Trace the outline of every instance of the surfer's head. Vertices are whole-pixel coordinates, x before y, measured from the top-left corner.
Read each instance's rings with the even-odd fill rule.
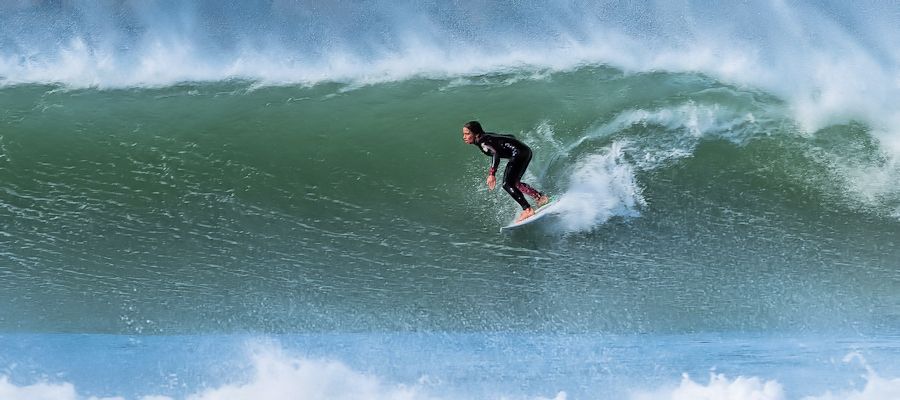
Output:
[[[462,130],[464,143],[473,144],[478,137],[484,134],[484,131],[481,125],[478,121],[470,121],[465,123]]]

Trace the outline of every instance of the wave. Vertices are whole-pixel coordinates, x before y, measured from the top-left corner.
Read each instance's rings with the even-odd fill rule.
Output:
[[[2,228],[13,277],[7,321],[22,321],[30,329],[80,329],[110,332],[200,332],[236,329],[289,332],[323,329],[360,329],[350,310],[369,309],[368,329],[492,329],[499,326],[556,331],[561,326],[506,303],[548,283],[535,276],[519,286],[500,284],[509,293],[486,302],[468,302],[466,285],[496,284],[509,278],[508,260],[544,268],[583,271],[557,280],[588,290],[590,296],[561,289],[537,302],[565,313],[563,328],[575,331],[691,331],[698,327],[830,330],[857,321],[856,329],[887,329],[898,322],[886,305],[893,299],[889,267],[897,257],[893,244],[900,201],[897,165],[873,128],[863,123],[836,124],[809,134],[791,116],[790,105],[770,93],[730,85],[704,75],[657,72],[632,74],[610,67],[587,67],[523,80],[515,73],[460,79],[420,79],[349,88],[349,84],[258,88],[253,82],[194,83],[169,87],[96,90],[27,85],[1,88],[0,217],[15,222]],[[565,211],[546,234],[538,229],[506,236],[495,233],[515,215],[515,205],[504,192],[488,192],[483,181],[489,159],[460,141],[460,123],[480,118],[488,130],[518,135],[535,149],[526,181],[556,197]],[[735,301],[704,289],[671,296],[681,305],[713,304],[686,317],[657,311],[673,305],[672,297],[651,296],[627,314],[592,306],[594,299],[618,302],[632,297],[631,271],[643,270],[648,260],[661,269],[716,271],[728,264],[738,275],[759,273],[761,259],[778,272],[739,279],[754,284],[734,289],[757,313],[740,312]],[[196,316],[199,299],[217,298],[242,275],[255,276],[261,292],[276,293],[282,307],[269,308],[241,295],[204,308],[213,318],[167,319],[165,304]],[[88,286],[96,302],[84,307],[85,318],[71,319],[55,303],[85,304],[72,287]],[[135,292],[143,308],[123,311],[112,305],[134,303],[129,291],[106,289],[150,280],[157,290]],[[428,292],[424,319],[394,315],[422,296]],[[709,282],[661,273],[687,287],[729,286],[736,280]],[[666,293],[672,284],[662,278],[637,282],[651,293]],[[61,271],[63,284],[45,292],[46,279],[38,271]],[[843,286],[840,274],[851,264],[863,286]],[[804,268],[831,276],[811,283],[792,274]],[[616,267],[605,273],[622,279],[607,280],[594,272],[605,261]],[[49,293],[37,306],[25,300],[32,291]],[[488,277],[445,281],[447,275],[462,268],[464,276]],[[772,284],[801,294],[798,299],[762,286]],[[554,258],[519,247],[548,246]],[[384,281],[401,294],[395,298],[377,289]],[[47,309],[52,315],[39,320],[27,316]]]
[[[200,84],[158,89],[68,92],[40,86],[2,89],[21,100],[10,103],[8,123],[13,129],[0,138],[0,161],[23,170],[42,171],[42,166],[26,167],[24,146],[70,143],[87,159],[65,161],[71,155],[47,162],[65,170],[73,162],[84,164],[80,169],[99,168],[112,178],[120,165],[134,165],[135,173],[157,175],[160,181],[188,179],[172,189],[206,186],[201,177],[212,178],[208,163],[230,163],[235,174],[269,175],[270,179],[253,184],[254,190],[278,198],[290,179],[283,173],[299,160],[304,164],[303,177],[313,182],[329,172],[311,160],[327,158],[327,163],[351,168],[350,175],[394,182],[407,172],[391,164],[395,155],[412,164],[450,170],[455,165],[474,165],[461,146],[452,140],[457,121],[447,125],[445,111],[464,101],[487,118],[489,126],[521,135],[539,154],[527,178],[547,188],[565,204],[565,232],[588,231],[615,217],[635,217],[648,202],[642,193],[652,182],[645,178],[661,171],[696,162],[708,168],[731,168],[701,149],[716,141],[730,142],[749,158],[756,147],[768,148],[765,158],[777,166],[780,181],[826,192],[828,202],[849,204],[850,208],[891,217],[900,211],[897,158],[880,144],[868,125],[837,125],[809,136],[789,114],[789,106],[768,94],[732,87],[702,76],[662,73],[628,75],[612,68],[587,68],[522,80],[515,74],[487,75],[475,82],[462,83],[457,80],[421,80],[346,90],[346,86],[319,85],[311,88],[263,88],[251,83]],[[48,133],[60,125],[109,134],[109,138]],[[184,173],[176,177],[158,168],[162,158],[177,163]],[[366,150],[376,170],[360,169],[356,152]],[[434,164],[434,144],[453,155]],[[222,116],[241,114],[245,120],[223,127]],[[433,144],[415,138],[433,133],[440,136]],[[71,111],[95,109],[87,120]],[[258,132],[259,142],[247,142],[247,132]],[[417,190],[403,183],[396,189],[408,193]],[[335,131],[335,120],[347,125],[344,132]],[[472,191],[451,185],[447,192]],[[390,139],[384,143],[372,139],[378,135]],[[508,211],[507,202],[498,202],[498,208]],[[474,167],[465,169],[467,175],[479,173]],[[357,197],[357,193],[332,194],[336,196]],[[410,124],[399,133],[400,120]],[[311,140],[317,143],[315,149],[304,145]],[[101,159],[117,160],[106,167]],[[531,101],[532,96],[542,96],[543,102]],[[774,168],[761,165],[750,165],[746,168]],[[253,110],[244,105],[265,104]],[[122,114],[134,116],[133,120],[119,118]],[[232,147],[244,147],[240,155]],[[486,88],[491,94],[480,98]],[[131,187],[127,181],[114,183]]]
[[[836,2],[777,2],[746,4],[715,4],[705,1],[688,1],[675,5],[653,4],[626,5],[561,0],[548,2],[520,2],[510,8],[476,1],[423,5],[412,2],[370,2],[363,5],[324,5],[303,1],[243,2],[224,5],[214,1],[91,4],[11,2],[0,6],[0,86],[57,83],[73,88],[167,87],[185,82],[253,81],[257,85],[314,85],[336,81],[356,86],[426,78],[465,82],[493,74],[512,73],[527,79],[544,79],[554,72],[570,72],[588,66],[610,66],[631,75],[661,71],[673,74],[698,73],[747,91],[763,91],[785,103],[782,111],[796,126],[799,134],[810,136],[831,126],[862,121],[888,156],[884,167],[858,174],[836,168],[834,172],[847,176],[846,183],[864,194],[857,199],[871,203],[891,193],[900,159],[900,109],[894,100],[900,96],[900,54],[890,39],[900,36],[900,25],[891,5],[876,2],[854,6]],[[644,87],[651,99],[656,88]]]
[[[609,65],[631,72],[662,71],[704,73],[730,83],[760,88],[788,100],[795,117],[808,133],[848,119],[861,119],[890,134],[881,138],[887,146],[900,150],[895,128],[900,114],[893,101],[900,91],[900,56],[890,39],[899,35],[896,14],[890,4],[868,3],[854,6],[836,2],[776,2],[747,4],[715,4],[705,1],[687,1],[677,5],[651,4],[627,5],[560,0],[548,2],[520,2],[510,8],[476,1],[426,5],[409,2],[372,2],[361,5],[324,5],[303,1],[243,2],[224,5],[214,1],[92,4],[5,2],[0,19],[0,81],[3,85],[56,82],[75,87],[164,86],[186,81],[254,80],[266,84],[313,84],[323,82],[369,83],[404,80],[419,76],[441,78],[478,75],[520,69],[566,71],[586,65]]]

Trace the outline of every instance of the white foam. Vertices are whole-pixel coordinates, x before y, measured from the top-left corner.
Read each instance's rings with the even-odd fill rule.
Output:
[[[640,188],[635,179],[634,170],[624,159],[624,144],[615,143],[601,153],[590,155],[577,162],[574,173],[570,177],[568,188],[557,200],[562,228],[568,232],[588,231],[616,216],[635,216],[639,213],[638,208],[645,203]]]
[[[888,154],[885,161],[876,165],[858,165],[852,162],[840,161],[835,164],[831,164],[834,174],[848,190],[845,193],[864,208],[868,208],[878,212],[883,210],[895,217],[900,217],[900,158],[900,154]]]
[[[636,166],[642,170],[650,170],[666,165],[672,161],[691,156],[700,139],[713,137],[741,143],[759,132],[747,128],[757,123],[757,118],[750,112],[743,113],[713,104],[700,104],[690,101],[678,106],[654,109],[636,109],[623,111],[610,121],[588,133],[575,143],[569,146],[568,152],[590,140],[607,137],[636,126],[647,128],[653,126],[660,127],[663,132],[647,141],[631,146],[632,158]]]
[[[54,384],[40,383],[24,386],[16,386],[9,382],[8,378],[4,376],[0,376],[0,398],[7,400],[61,400],[76,399],[77,397],[74,386],[68,383],[60,384]]]
[[[741,126],[757,123],[752,113],[740,113],[715,105],[701,105],[691,102],[673,107],[650,110],[637,109],[624,111],[608,122],[593,130],[571,145],[564,147],[553,138],[553,130],[547,121],[535,128],[541,143],[548,143],[554,147],[553,151],[567,156],[590,140],[606,138],[634,126],[659,126],[663,136],[640,142],[634,139],[614,141],[612,145],[575,161],[575,169],[564,192],[558,200],[563,229],[568,232],[588,231],[616,216],[638,216],[640,208],[647,205],[635,175],[636,171],[651,170],[668,165],[674,161],[692,156],[694,149],[702,138],[711,137],[723,138],[740,142],[747,138]]]
[[[900,399],[900,378],[888,379],[879,376],[873,368],[869,366],[862,355],[858,353],[849,353],[843,360],[846,364],[855,361],[860,363],[866,368],[866,386],[859,390],[849,390],[834,392],[830,390],[825,394],[821,396],[806,397],[802,400],[879,400]]]
[[[741,376],[732,379],[722,374],[711,373],[709,381],[705,384],[694,381],[688,375],[684,375],[679,385],[673,388],[660,388],[654,391],[636,391],[631,395],[631,400],[788,400],[784,386],[776,380]],[[836,391],[830,390],[821,395],[805,396],[800,400],[895,400],[900,399],[900,378],[888,379],[879,376],[872,367],[868,365],[861,354],[853,352],[843,358],[844,363],[859,362],[865,369],[865,386],[859,389],[840,390]]]
[[[785,89],[789,94],[812,84],[835,83],[835,92],[881,90],[877,85],[855,86],[856,82],[882,82],[897,88],[896,55],[878,58],[873,53],[895,47],[871,38],[884,38],[883,32],[862,35],[836,24],[833,17],[813,7],[776,2],[755,4],[740,25],[720,17],[733,14],[738,6],[726,5],[669,9],[664,5],[634,6],[652,18],[636,19],[625,10],[614,9],[605,14],[558,0],[538,9],[525,3],[512,10],[484,10],[479,20],[459,20],[452,17],[468,15],[468,11],[447,6],[428,9],[397,3],[373,4],[354,12],[376,14],[370,20],[354,21],[351,13],[317,13],[303,4],[289,5],[283,2],[255,11],[273,18],[292,11],[327,26],[353,26],[379,36],[325,28],[301,31],[320,46],[308,49],[284,30],[305,29],[304,20],[247,21],[246,31],[224,31],[213,17],[187,6],[171,9],[138,3],[105,8],[70,5],[71,13],[54,17],[74,19],[77,29],[60,31],[56,49],[28,38],[12,38],[19,51],[0,55],[0,73],[9,82],[56,80],[75,85],[98,84],[127,85],[185,79],[216,80],[231,77],[242,77],[266,81],[309,82],[350,79],[370,80],[403,79],[412,75],[445,75],[476,74],[525,66],[568,69],[587,64],[608,63],[634,71],[666,70],[707,72],[727,80]],[[120,14],[134,14],[139,35],[134,39],[113,23]],[[866,25],[896,30],[881,14],[881,20],[865,20]],[[24,4],[10,8],[41,14],[41,8]],[[224,36],[225,43],[208,43],[210,36]],[[519,20],[509,20],[509,11],[519,11]],[[27,23],[28,19],[12,19],[11,25]],[[834,77],[857,79],[848,82],[834,82]],[[824,106],[835,100],[828,94]],[[18,33],[11,28],[6,35]]]
[[[253,400],[262,398],[272,400],[292,400],[298,398],[314,400],[369,399],[401,400],[428,399],[415,385],[387,384],[376,377],[355,371],[340,362],[324,360],[315,360],[291,357],[282,353],[278,348],[268,348],[253,356],[254,374],[249,382],[228,384],[189,396],[188,400]]]
[[[188,400],[343,400],[420,400],[449,399],[445,396],[436,397],[426,392],[429,388],[441,384],[426,376],[411,384],[392,383],[373,375],[354,370],[339,361],[298,357],[287,354],[275,344],[252,344],[252,374],[244,380],[225,384],[186,395],[183,399]],[[0,400],[127,400],[123,397],[86,397],[78,393],[74,385],[68,382],[58,383],[39,382],[35,384],[19,386],[12,384],[6,376],[0,376]],[[541,396],[513,397],[497,396],[496,400],[566,400],[566,392],[559,392],[551,398]],[[143,395],[137,400],[177,400],[172,397],[160,395]]]
[[[247,378],[187,394],[183,400],[296,400],[386,399],[393,400],[420,400],[468,398],[463,388],[452,388],[463,394],[433,393],[440,389],[446,390],[441,380],[425,376],[412,383],[405,384],[391,382],[379,376],[357,371],[338,361],[306,358],[287,354],[275,344],[254,345],[251,357],[252,373]],[[711,373],[706,383],[695,381],[685,374],[677,385],[662,385],[652,390],[636,389],[627,397],[631,400],[788,400],[786,388],[776,380],[751,376],[730,378],[724,374]],[[889,379],[880,377],[857,353],[846,356],[844,362],[859,361],[866,368],[865,387],[845,389],[837,388],[818,395],[804,397],[799,400],[895,400],[900,398],[900,378]],[[5,376],[0,376],[0,400],[129,400],[124,397],[91,397],[78,393],[74,384],[69,382],[55,383],[44,381],[32,384],[15,385]],[[511,397],[500,395],[491,398],[499,400],[565,400],[569,397],[565,391],[556,391],[552,398],[539,395]],[[172,397],[152,394],[139,396],[135,400],[177,400]],[[601,393],[595,398],[610,398],[605,394]]]
[[[693,381],[689,376],[684,375],[679,386],[673,389],[660,389],[655,392],[640,392],[633,395],[631,400],[786,400],[782,386],[775,380],[765,380],[755,377],[738,377],[732,380],[721,374],[711,374],[709,381],[706,385]]]
[[[80,400],[86,398],[77,394],[74,384],[69,383],[53,383],[41,382],[29,385],[19,386],[12,384],[6,376],[0,376],[0,399],[5,400]],[[102,398],[94,397],[89,397],[88,400],[125,400],[120,397],[106,397]],[[152,397],[146,397],[141,400],[171,400],[169,399],[160,399]]]
[[[252,356],[254,374],[245,382],[234,382],[188,395],[185,400],[293,400],[297,399],[318,400],[355,400],[360,399],[383,400],[427,400],[433,398],[422,393],[417,384],[409,385],[385,383],[377,377],[358,372],[337,361],[319,360],[291,357],[282,353],[276,348],[269,348]],[[17,386],[10,383],[7,377],[0,376],[0,400],[80,400],[85,398],[77,393],[72,383],[50,383],[44,382],[23,386]],[[140,396],[140,400],[175,400],[171,397],[157,395]],[[109,397],[103,398],[89,397],[88,400],[125,400],[121,397]]]
[[[631,400],[790,400],[785,393],[785,388],[776,380],[770,380],[757,377],[743,377],[729,378],[723,374],[717,374],[713,373],[706,384],[694,381],[686,374],[676,388],[662,388],[655,391],[637,391],[631,395]],[[893,400],[900,399],[900,378],[892,379],[884,379],[868,368],[865,387],[858,389],[842,390],[835,392],[830,390],[821,395],[801,397],[801,400]]]

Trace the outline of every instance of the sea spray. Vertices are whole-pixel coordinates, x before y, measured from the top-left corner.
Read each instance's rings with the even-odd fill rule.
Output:
[[[634,170],[624,159],[624,148],[627,144],[615,142],[605,152],[591,155],[576,161],[566,191],[557,199],[562,228],[567,232],[588,231],[597,226],[604,223],[614,216],[639,216],[639,208],[647,203],[641,195],[641,189],[635,179]]]

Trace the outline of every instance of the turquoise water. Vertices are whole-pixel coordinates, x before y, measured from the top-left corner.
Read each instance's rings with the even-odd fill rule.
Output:
[[[897,62],[894,5],[784,4],[721,5],[698,2],[671,5],[559,2],[484,7],[476,16],[470,4],[309,4],[301,2],[179,3],[166,1],[139,5],[19,3],[0,6],[0,298],[0,398],[188,398],[192,399],[321,398],[691,398],[738,399],[744,392],[768,399],[838,398],[893,399],[899,396],[896,332],[900,331],[900,134],[896,129]],[[461,141],[461,124],[476,118],[490,131],[514,134],[535,149],[525,181],[553,195],[562,211],[545,222],[510,234],[497,231],[514,217],[518,207],[505,193],[484,187],[489,159]],[[728,26],[720,22],[738,11],[748,18]]]
[[[281,335],[262,338],[244,335],[142,336],[66,335],[3,335],[0,361],[14,365],[5,371],[6,381],[0,379],[0,393],[17,398],[65,399],[92,398],[113,394],[130,398],[243,399],[349,398],[402,399],[492,398],[521,399],[608,398],[788,398],[829,399],[827,392],[832,389],[839,398],[894,398],[897,382],[883,376],[896,376],[897,337],[838,339],[809,335],[786,337],[765,334],[617,335],[580,334],[574,335],[506,333],[332,333],[324,334]],[[45,377],[36,383],[34,375]]]

